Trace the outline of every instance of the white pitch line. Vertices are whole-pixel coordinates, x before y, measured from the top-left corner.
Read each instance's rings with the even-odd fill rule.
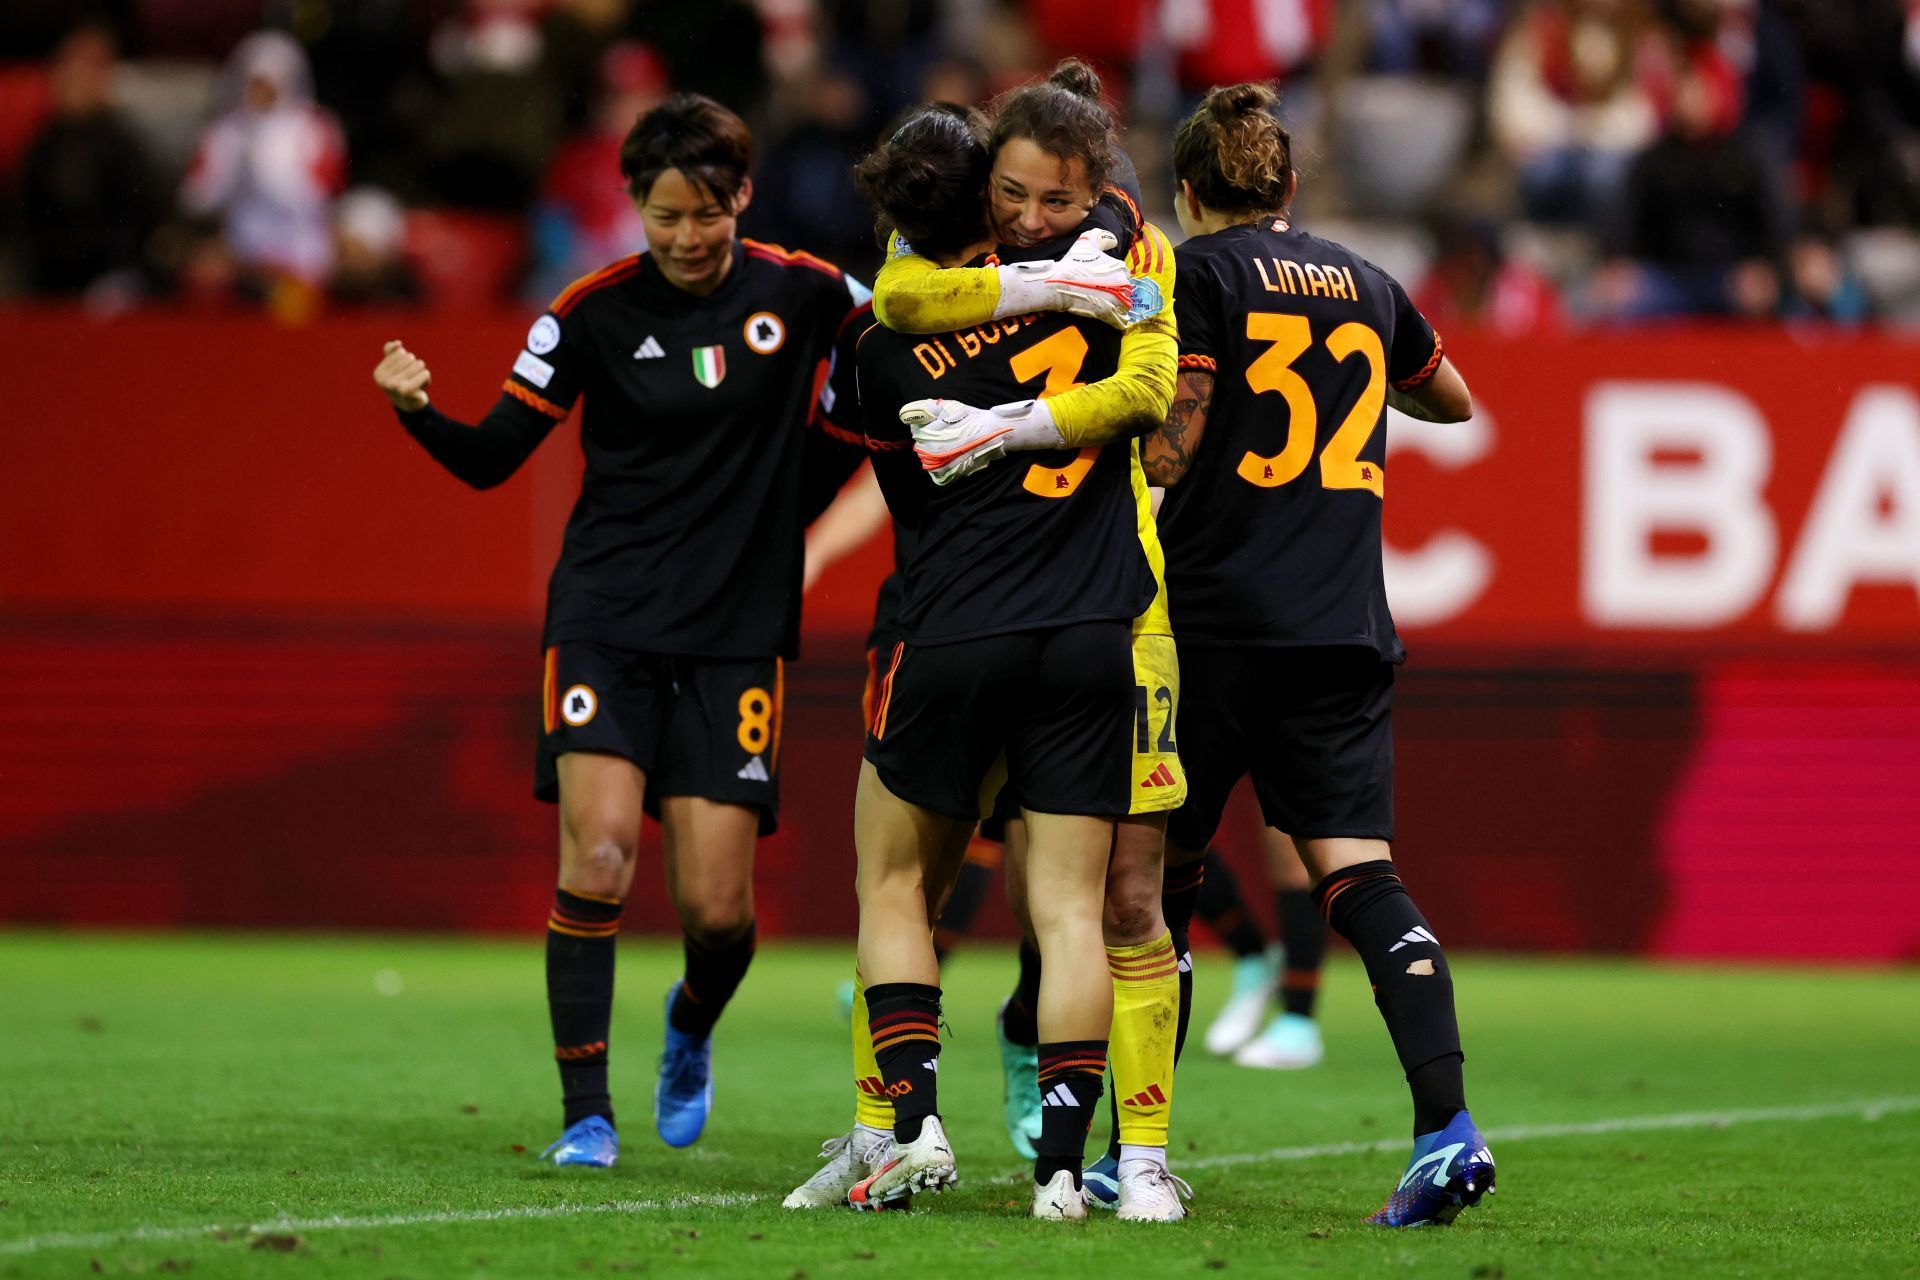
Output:
[[[242,1237],[279,1233],[294,1234],[332,1230],[542,1219],[608,1213],[635,1213],[692,1208],[722,1208],[743,1206],[766,1198],[760,1194],[728,1193],[716,1195],[690,1195],[650,1200],[632,1200],[546,1206],[518,1206],[494,1209],[452,1210],[425,1213],[303,1219],[286,1218],[237,1226],[207,1225],[167,1227],[146,1225],[127,1232],[84,1234],[53,1234],[0,1243],[0,1255],[34,1253],[52,1249],[104,1247],[141,1242],[184,1240],[217,1235]]]
[[[1724,1128],[1732,1125],[1857,1117],[1872,1122],[1890,1114],[1920,1110],[1920,1096],[1904,1096],[1852,1103],[1623,1117],[1597,1121],[1495,1128],[1483,1132],[1490,1143],[1678,1129]],[[1308,1147],[1277,1148],[1261,1152],[1227,1154],[1177,1162],[1180,1169],[1201,1169],[1293,1161],[1354,1154],[1392,1153],[1408,1149],[1409,1139],[1398,1138],[1364,1142],[1351,1142]]]
[[[529,1206],[389,1215],[275,1220],[239,1226],[144,1226],[131,1231],[83,1235],[53,1234],[0,1243],[0,1255],[23,1255],[58,1249],[99,1248],[138,1243],[196,1239],[222,1234],[239,1237],[276,1233],[298,1234],[326,1231],[540,1219],[614,1213],[640,1213],[695,1208],[731,1208],[760,1202],[768,1197],[750,1192],[580,1204]],[[1497,1128],[1486,1132],[1489,1143],[1681,1129],[1707,1129],[1757,1123],[1772,1123],[1855,1117],[1872,1122],[1891,1114],[1920,1111],[1920,1096],[1903,1096],[1851,1103],[1622,1117],[1596,1121]],[[1402,1152],[1408,1146],[1405,1139],[1384,1139],[1221,1155],[1179,1162],[1183,1170],[1219,1168],[1251,1164],[1291,1162],[1346,1155]]]

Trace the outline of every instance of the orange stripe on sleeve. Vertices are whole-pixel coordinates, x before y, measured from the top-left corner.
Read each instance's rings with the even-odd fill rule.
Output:
[[[1403,392],[1415,389],[1432,378],[1444,357],[1444,345],[1440,336],[1436,331],[1434,349],[1427,361],[1418,372],[1408,378],[1392,383],[1394,390]]]
[[[557,420],[563,420],[568,414],[569,410],[561,407],[509,379],[503,385],[503,390],[538,411]]]
[[[1213,357],[1197,354],[1183,354],[1178,357],[1177,365],[1179,369],[1192,369],[1217,372],[1217,362]]]

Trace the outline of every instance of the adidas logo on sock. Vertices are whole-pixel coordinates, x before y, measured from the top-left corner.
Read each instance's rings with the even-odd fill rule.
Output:
[[[1124,1100],[1122,1105],[1141,1108],[1158,1105],[1163,1105],[1167,1103],[1167,1099],[1158,1084],[1152,1084],[1148,1090]]]
[[[1140,784],[1142,789],[1174,786],[1176,781],[1167,764],[1161,763],[1149,777]]]
[[[761,755],[755,755],[747,764],[737,772],[736,776],[741,779],[759,782],[770,782],[770,774]]]
[[[1062,1106],[1071,1107],[1080,1105],[1078,1098],[1068,1090],[1065,1084],[1061,1083],[1054,1086],[1043,1098],[1042,1105],[1046,1107]]]
[[[1410,944],[1429,943],[1439,945],[1436,937],[1423,926],[1417,926],[1403,936],[1401,940],[1388,949],[1390,954]]]
[[[635,360],[659,358],[666,356],[664,349],[654,336],[649,335],[632,354]]]

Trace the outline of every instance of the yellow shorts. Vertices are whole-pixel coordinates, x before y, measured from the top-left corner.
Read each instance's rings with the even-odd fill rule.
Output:
[[[1133,659],[1136,683],[1135,746],[1130,814],[1168,812],[1180,807],[1187,797],[1187,780],[1177,753],[1175,731],[1180,682],[1175,639],[1168,635],[1144,634],[1133,637]]]

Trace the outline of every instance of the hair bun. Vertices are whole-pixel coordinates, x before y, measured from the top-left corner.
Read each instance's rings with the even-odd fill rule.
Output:
[[[1213,111],[1217,118],[1238,117],[1271,111],[1279,102],[1279,95],[1269,83],[1249,82],[1214,90],[1211,95]]]
[[[1095,101],[1101,98],[1102,84],[1098,75],[1090,65],[1080,59],[1071,57],[1061,60],[1049,77],[1048,82],[1080,97]]]

